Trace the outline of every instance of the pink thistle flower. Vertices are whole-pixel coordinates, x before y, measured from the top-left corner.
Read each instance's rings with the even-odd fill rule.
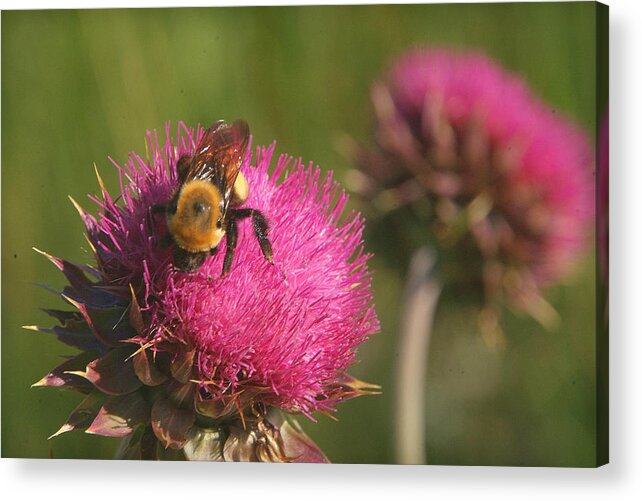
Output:
[[[482,54],[445,49],[419,48],[409,52],[396,61],[385,81],[374,83],[372,97],[377,118],[376,147],[357,154],[361,173],[355,188],[387,211],[428,199],[431,207],[427,220],[431,226],[430,238],[441,251],[442,260],[454,259],[453,267],[468,277],[483,284],[489,304],[499,298],[529,313],[548,326],[557,315],[541,296],[541,289],[554,283],[567,273],[586,243],[587,229],[594,213],[591,149],[584,133],[533,95],[524,81]],[[490,324],[497,322],[491,309],[485,311]]]
[[[332,412],[338,402],[376,389],[349,376],[346,371],[354,359],[358,346],[380,328],[372,302],[371,276],[362,244],[363,217],[353,212],[343,216],[348,198],[329,174],[322,176],[320,169],[283,154],[270,170],[275,145],[257,148],[254,158],[248,154],[240,168],[251,189],[245,205],[261,210],[269,222],[274,265],[264,260],[249,221],[240,221],[238,243],[231,271],[220,279],[225,244],[193,274],[174,269],[171,249],[158,244],[167,229],[164,220],[148,225],[149,207],[169,200],[179,184],[175,163],[184,155],[192,155],[204,132],[199,126],[196,131],[179,122],[177,137],[172,141],[168,124],[163,146],[155,133],[148,133],[149,161],[133,153],[123,166],[112,161],[119,171],[120,193],[114,198],[106,191],[100,178],[101,198],[89,196],[99,207],[96,218],[78,206],[98,267],[78,266],[50,256],[71,282],[61,295],[79,309],[79,313],[53,312],[63,325],[53,329],[62,341],[86,351],[97,350],[101,357],[82,356],[55,369],[36,385],[70,387],[83,391],[92,390],[121,400],[92,405],[92,419],[77,425],[74,413],[60,432],[83,427],[90,433],[131,437],[127,454],[143,458],[158,440],[163,447],[182,449],[188,459],[327,461],[322,452],[284,415]]]

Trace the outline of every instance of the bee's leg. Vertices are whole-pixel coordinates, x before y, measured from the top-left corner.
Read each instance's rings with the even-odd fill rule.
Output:
[[[181,182],[184,181],[193,158],[187,155],[184,155],[178,159],[176,166],[177,173]]]
[[[146,222],[148,231],[150,236],[154,236],[154,216],[159,213],[165,213],[167,208],[165,204],[157,204],[148,208],[146,216]],[[170,233],[168,231],[159,241],[158,243],[161,248],[165,248],[169,246],[173,243],[173,239]]]
[[[235,217],[232,215],[228,220],[227,224],[226,235],[226,245],[227,245],[221,277],[225,275],[230,271],[237,243],[238,236],[237,223]]]
[[[165,213],[166,209],[166,204],[158,204],[151,206],[147,209],[146,218],[147,229],[150,234],[153,234],[154,220],[154,216],[159,213]]]
[[[210,255],[216,255],[218,251],[218,246],[211,248],[209,252]]]
[[[152,207],[148,207],[147,211],[146,212],[146,225],[148,233],[151,234],[153,233],[153,212]]]
[[[248,208],[238,209],[233,211],[233,217],[237,219],[243,219],[251,216],[254,231],[264,256],[268,262],[273,263],[273,253],[271,244],[268,238],[268,225],[263,213],[256,209]]]
[[[159,246],[162,248],[166,248],[168,247],[174,242],[172,237],[170,233],[168,232],[163,236],[159,242]]]

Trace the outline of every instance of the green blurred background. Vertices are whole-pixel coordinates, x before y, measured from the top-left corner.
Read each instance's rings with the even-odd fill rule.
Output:
[[[96,163],[109,187],[116,187],[116,173],[107,160],[108,154],[122,162],[132,148],[144,154],[144,131],[181,119],[191,124],[243,117],[250,123],[256,145],[278,140],[278,151],[313,160],[343,178],[350,165],[338,148],[344,134],[367,142],[372,125],[369,85],[408,45],[426,43],[480,48],[525,78],[552,107],[580,122],[592,137],[595,127],[595,5],[591,3],[184,9],[2,12],[2,453],[3,457],[112,458],[117,440],[72,433],[47,441],[79,400],[77,394],[28,387],[72,351],[48,335],[21,330],[21,324],[52,324],[39,307],[61,307],[62,301],[33,283],[63,286],[62,276],[46,260],[31,250],[32,245],[75,261],[89,260],[79,218],[67,198],[68,193],[88,207],[84,194],[98,192],[92,164]],[[544,332],[534,321],[506,313],[507,348],[501,353],[488,348],[476,333],[474,309],[464,300],[442,302],[433,339],[427,382],[427,458],[431,464],[589,466],[595,464],[596,446],[594,255],[590,249],[567,282],[549,291],[547,296],[562,315],[562,325],[555,333]],[[374,256],[375,289],[382,330],[362,347],[354,375],[382,385],[385,393],[341,404],[336,423],[325,417],[304,426],[334,462],[393,463],[392,403],[397,330],[406,264]]]

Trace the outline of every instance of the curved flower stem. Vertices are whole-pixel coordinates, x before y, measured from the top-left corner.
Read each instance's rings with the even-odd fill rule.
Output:
[[[425,414],[424,403],[426,370],[428,358],[430,336],[432,331],[434,315],[442,287],[435,273],[436,257],[429,247],[422,247],[416,252],[411,261],[407,279],[404,300],[404,308],[400,336],[399,356],[396,376],[395,435],[396,461],[400,464],[425,464]]]
[[[113,459],[118,460],[125,459],[125,454],[128,447],[132,439],[133,434],[130,434],[122,438],[116,451]]]

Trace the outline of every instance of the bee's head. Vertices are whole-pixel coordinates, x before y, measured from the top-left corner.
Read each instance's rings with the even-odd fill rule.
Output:
[[[168,227],[170,232],[179,246],[191,252],[204,252],[216,246],[224,234],[222,227],[220,204],[222,198],[217,187],[206,181],[191,181],[184,185],[176,198],[170,203],[167,211]]]

